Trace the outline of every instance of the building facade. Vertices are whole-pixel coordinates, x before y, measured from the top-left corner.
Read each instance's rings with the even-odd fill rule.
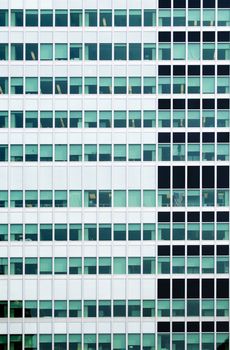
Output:
[[[0,9],[0,309],[0,350],[142,350],[209,350],[229,348],[229,159],[229,120],[230,0],[80,0],[1,0]]]

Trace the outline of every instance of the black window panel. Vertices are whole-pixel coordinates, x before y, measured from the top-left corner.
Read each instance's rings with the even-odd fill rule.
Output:
[[[170,143],[171,138],[171,134],[169,133],[159,133],[158,136],[158,143]]]
[[[215,32],[203,32],[203,42],[215,42]]]
[[[188,42],[200,42],[201,40],[200,36],[200,32],[188,32]]]
[[[202,167],[202,187],[205,188],[214,188],[214,166],[206,166]]]
[[[214,279],[202,279],[202,298],[214,298]]]
[[[205,143],[211,143],[215,142],[215,133],[203,133],[202,136],[202,142]]]
[[[190,188],[200,188],[200,167],[198,166],[188,166],[187,184],[187,187]]]
[[[170,222],[170,213],[166,212],[158,212],[158,222],[162,223],[165,222]]]
[[[202,322],[202,332],[214,332],[214,322]]]
[[[229,141],[229,139],[230,133],[217,133],[217,142],[220,143],[225,142],[223,143],[228,143]]]
[[[217,294],[217,298],[229,298],[229,279],[217,279],[216,282],[217,286],[216,287]]]
[[[173,322],[172,325],[172,332],[184,332],[185,330],[185,323],[183,322]]]
[[[170,256],[170,246],[158,246],[158,256]]]
[[[187,221],[190,222],[199,222],[200,220],[200,213],[198,212],[188,212],[187,215]]]
[[[187,246],[187,255],[190,256],[199,256],[200,252],[200,246]]]
[[[230,103],[229,99],[218,99],[217,102],[217,109],[229,109],[230,104],[229,101]]]
[[[176,8],[185,8],[186,6],[186,0],[174,0],[173,3],[173,7]]]
[[[170,99],[159,99],[158,102],[158,109],[170,109],[171,107],[171,103]]]
[[[200,133],[188,133],[188,142],[191,143],[199,143],[200,141]]]
[[[229,75],[230,73],[230,66],[228,65],[221,65],[217,66],[217,74],[220,75]]]
[[[199,298],[199,279],[188,279],[187,282],[187,298]]]
[[[170,280],[168,279],[169,280],[163,279],[159,279],[158,282],[158,299],[169,299],[170,297]]]
[[[213,75],[211,76],[215,75],[215,66],[211,65],[206,65],[208,66],[203,66],[203,75]]]
[[[229,167],[227,166],[218,166],[217,169],[217,188],[229,188]]]
[[[218,245],[217,248],[217,255],[229,255],[229,246],[227,245]]]
[[[229,215],[230,213],[228,212],[217,212],[217,222],[229,222]]]
[[[173,102],[173,109],[185,109],[185,100],[183,99],[174,99]]]
[[[173,256],[184,256],[185,254],[185,246],[179,245],[177,246],[173,246]]]
[[[200,66],[196,66],[192,65],[194,66],[188,66],[188,75],[191,76],[199,76],[200,74]]]
[[[188,109],[200,109],[200,100],[198,99],[189,99],[188,102]]]
[[[230,40],[230,32],[228,31],[224,32],[218,32],[218,40],[216,41],[221,42],[229,42]]]
[[[203,8],[215,8],[215,0],[203,0]]]
[[[230,8],[230,2],[225,0],[218,0],[218,8]]]
[[[158,322],[157,325],[157,331],[160,332],[170,332],[170,322]],[[165,345],[166,347],[166,344]]]
[[[185,188],[185,167],[180,166],[178,167],[173,167],[173,188]]]
[[[170,167],[168,166],[162,166],[158,167],[158,188],[170,188]]]
[[[180,76],[185,75],[185,66],[179,65],[177,66],[173,66],[173,75],[178,75]]]
[[[200,330],[200,326],[199,322],[187,322],[187,332],[199,332]]]
[[[205,109],[214,109],[215,107],[215,100],[213,99],[203,99],[202,104],[202,108]]]
[[[185,133],[173,133],[173,143],[185,143]]]
[[[158,69],[158,75],[161,76],[166,76],[171,74],[171,66],[159,66]]]
[[[171,8],[171,0],[159,0],[159,8]]]
[[[202,215],[202,222],[214,222],[214,212],[203,212]]]
[[[219,332],[229,332],[229,322],[217,322],[217,326],[215,327],[217,327],[216,331]],[[224,347],[223,346],[223,350],[226,350],[226,347]],[[221,346],[220,350],[222,349],[222,348]],[[227,341],[226,344],[227,346]]]
[[[173,279],[172,282],[172,297],[178,299],[185,298],[185,280],[183,279]]]
[[[203,245],[202,248],[202,255],[207,256],[213,256],[214,254],[214,246],[208,245]]]
[[[173,215],[173,222],[178,222],[182,223],[180,222],[185,222],[185,212],[174,212]]]
[[[174,32],[173,35],[173,41],[176,42],[185,42],[186,40],[186,33],[184,32]]]
[[[159,32],[159,42],[171,42],[171,32]]]

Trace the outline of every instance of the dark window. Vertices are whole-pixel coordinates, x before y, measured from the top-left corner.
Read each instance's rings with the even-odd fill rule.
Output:
[[[199,298],[199,280],[197,279],[188,279],[187,282],[187,298]]]
[[[214,254],[214,246],[205,245],[203,246],[202,247],[202,255],[205,256],[213,256]]]
[[[158,188],[170,188],[170,167],[165,167],[162,166],[158,167]]]
[[[215,8],[215,0],[203,0],[203,8]]]
[[[172,282],[172,297],[178,299],[182,298],[182,300],[185,296],[185,283],[184,279],[174,279]]]
[[[217,169],[217,188],[229,188],[229,167],[227,166],[218,166]]]
[[[185,167],[179,166],[177,167],[173,167],[173,188],[185,188]]]
[[[163,279],[159,279],[158,282],[158,298],[161,299],[169,299],[170,297],[170,280]]]
[[[190,256],[199,256],[200,252],[200,246],[187,246],[187,255]]]
[[[171,8],[171,0],[159,0],[159,8]]]
[[[190,188],[200,188],[200,167],[198,166],[190,166],[189,165],[188,170],[187,187]]]
[[[217,282],[217,289],[216,287],[217,293],[217,298],[229,298],[229,279],[217,279],[216,284]]]
[[[199,322],[187,322],[187,332],[199,332],[200,327],[199,326]]]
[[[186,6],[186,1],[184,0],[174,0],[173,3],[173,7],[176,8],[185,8]]]
[[[170,213],[164,212],[159,212],[158,215],[158,222],[170,222]]]
[[[202,332],[214,332],[214,322],[202,322]]]
[[[158,256],[170,256],[170,246],[158,246]]]
[[[159,32],[159,42],[171,42],[171,32]]]
[[[158,325],[158,332],[170,332],[170,322],[158,322],[157,327]],[[165,346],[167,346],[166,348],[169,348],[165,343]]]
[[[172,325],[172,332],[184,332],[185,330],[185,323],[183,322],[173,322]]]
[[[187,215],[187,221],[190,222],[199,222],[200,220],[200,213],[198,212],[188,212]]]
[[[202,187],[205,188],[214,188],[214,167],[212,166],[205,166],[203,167],[202,168]]]
[[[214,298],[214,280],[212,279],[203,279],[202,282],[202,298]]]

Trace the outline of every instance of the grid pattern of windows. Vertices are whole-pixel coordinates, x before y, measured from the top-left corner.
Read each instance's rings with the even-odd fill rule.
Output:
[[[0,300],[0,350],[220,350],[229,348],[230,202],[230,68],[230,5],[228,0],[183,0],[83,1],[63,0],[24,2],[2,0],[0,8]]]

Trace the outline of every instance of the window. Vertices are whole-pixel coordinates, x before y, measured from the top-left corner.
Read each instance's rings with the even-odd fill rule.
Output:
[[[22,316],[22,301],[10,301],[10,317],[15,318],[21,318]]]
[[[16,78],[12,77],[11,80],[11,94],[23,94],[23,78]]]
[[[53,25],[53,15],[52,10],[40,10],[40,26],[43,27],[52,27]]]
[[[37,27],[38,25],[38,10],[26,10],[26,26],[29,27],[34,26],[32,27]]]
[[[26,128],[37,128],[38,126],[38,112],[36,111],[26,111],[25,116],[25,124]]]
[[[82,10],[70,10],[70,26],[75,27],[81,27],[82,25]]]
[[[51,44],[40,44],[40,58],[41,62],[43,60],[53,60],[53,45]],[[44,77],[43,79],[45,79]]]
[[[55,44],[55,60],[67,60],[68,58],[68,48],[67,44]]]
[[[142,22],[141,10],[129,10],[129,26],[141,26]]]
[[[11,10],[11,26],[19,26],[19,27],[23,26],[24,21],[23,20],[23,10]]]
[[[126,60],[127,58],[127,48],[126,44],[116,44],[115,42],[114,47],[114,60]]]
[[[4,60],[8,60],[8,44],[0,44],[0,61]]]
[[[38,78],[26,78],[25,86],[26,86],[25,90],[26,94],[37,94],[38,92]]]
[[[65,258],[54,258],[54,273],[57,274],[67,274],[67,259]]]
[[[99,44],[100,52],[99,50],[100,54],[100,60],[112,60],[112,44]]]
[[[127,15],[126,10],[115,10],[115,16],[114,18],[115,26],[126,26],[127,24]]]
[[[38,60],[38,44],[26,44],[26,60],[34,60],[32,61]],[[29,79],[28,77],[27,79]]]
[[[111,27],[112,25],[112,11],[110,10],[100,10],[100,26],[105,27]]]
[[[85,26],[88,27],[96,27],[97,25],[97,10],[85,10]]]
[[[8,126],[8,112],[6,111],[0,111],[0,128],[7,128]]]
[[[68,26],[68,11],[66,10],[55,10],[55,26],[58,27],[64,27]]]

